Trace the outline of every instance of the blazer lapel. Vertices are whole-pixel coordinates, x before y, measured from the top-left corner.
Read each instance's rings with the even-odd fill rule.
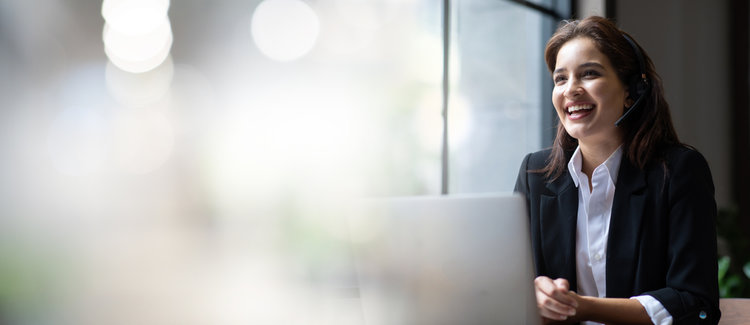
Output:
[[[607,265],[606,269],[607,297],[628,297],[632,295],[636,258],[640,234],[640,226],[642,221],[646,194],[646,182],[645,173],[631,164],[627,158],[623,156],[616,187],[611,215],[607,248]]]
[[[542,245],[545,263],[548,267],[549,276],[567,278],[570,284],[570,288],[574,290],[577,288],[576,277],[576,257],[575,253],[576,225],[578,206],[578,191],[569,175],[566,173],[553,182],[546,185],[549,192],[541,195],[540,221]],[[557,272],[551,270],[558,270]]]

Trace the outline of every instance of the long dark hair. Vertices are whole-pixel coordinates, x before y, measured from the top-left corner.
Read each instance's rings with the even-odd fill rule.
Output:
[[[665,98],[661,79],[656,72],[652,60],[636,41],[636,45],[640,50],[644,59],[645,71],[648,82],[648,91],[639,108],[619,125],[623,130],[623,156],[641,170],[649,163],[660,160],[660,149],[680,143],[672,123],[669,106]],[[591,39],[599,51],[609,59],[622,83],[629,86],[629,96],[636,96],[635,84],[640,78],[640,67],[634,49],[623,35],[631,36],[618,28],[612,21],[601,17],[593,16],[582,20],[564,21],[547,43],[545,50],[545,59],[550,72],[554,71],[558,52],[563,45],[572,39],[583,37]],[[550,158],[546,166],[537,172],[543,172],[549,181],[557,179],[566,169],[568,154],[574,150],[577,145],[577,140],[568,134],[559,120]]]

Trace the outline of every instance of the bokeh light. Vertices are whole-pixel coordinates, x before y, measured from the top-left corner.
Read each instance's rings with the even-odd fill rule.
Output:
[[[162,0],[46,1],[43,5],[11,0],[1,5],[0,20],[0,69],[9,74],[3,91],[0,148],[4,156],[0,175],[9,186],[0,198],[5,208],[0,230],[4,250],[0,249],[0,286],[16,283],[19,293],[0,290],[0,324],[106,324],[314,324],[349,325],[364,324],[346,250],[348,206],[368,193],[410,193],[433,187],[439,166],[427,161],[437,151],[427,134],[440,135],[440,125],[414,123],[415,116],[440,116],[440,95],[423,102],[425,94],[439,92],[440,53],[431,53],[440,39],[437,4],[423,0],[354,1],[354,6],[337,0],[169,1]],[[401,151],[403,159],[392,159],[392,151]]]
[[[168,57],[172,44],[173,38],[170,22],[167,15],[167,10],[170,2],[161,0],[152,1],[142,0],[106,0],[102,6],[102,14],[106,21],[103,31],[103,40],[106,53],[111,62],[126,71],[133,73],[141,73],[156,68]]]
[[[105,51],[111,62],[126,71],[134,73],[140,73],[148,71],[160,65],[167,57],[170,51],[173,39],[169,21],[167,19],[155,29],[148,33],[137,35],[129,35],[122,33],[106,24],[103,33],[103,38],[105,46]]]
[[[147,34],[156,29],[167,17],[167,12],[170,4],[170,0],[104,0],[102,4],[102,16],[110,27],[126,35],[140,35]]]
[[[257,6],[252,16],[251,27],[251,32],[253,40],[262,53],[274,60],[281,61],[289,61],[301,58],[309,52],[314,46],[318,37],[319,29],[319,22],[318,17],[314,10],[304,2],[299,0],[265,0]]]

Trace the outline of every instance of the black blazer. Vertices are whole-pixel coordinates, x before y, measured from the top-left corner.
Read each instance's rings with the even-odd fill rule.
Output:
[[[623,298],[646,294],[658,299],[672,316],[675,324],[717,324],[720,317],[717,274],[716,207],[712,177],[707,163],[701,154],[689,148],[675,146],[664,152],[666,164],[656,163],[648,165],[642,170],[634,166],[624,155],[619,171],[612,210],[606,256],[606,297]],[[537,275],[567,279],[573,291],[577,288],[575,251],[578,192],[567,170],[556,181],[548,182],[543,173],[533,172],[544,167],[550,155],[550,149],[526,155],[520,168],[515,191],[525,194],[529,211],[532,246]]]

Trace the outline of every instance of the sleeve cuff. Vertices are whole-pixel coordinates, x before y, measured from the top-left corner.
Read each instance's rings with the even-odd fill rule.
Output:
[[[673,320],[671,314],[667,311],[659,301],[653,297],[649,295],[641,295],[639,296],[631,297],[630,299],[638,300],[645,309],[651,320],[653,324],[658,325],[673,325]]]

